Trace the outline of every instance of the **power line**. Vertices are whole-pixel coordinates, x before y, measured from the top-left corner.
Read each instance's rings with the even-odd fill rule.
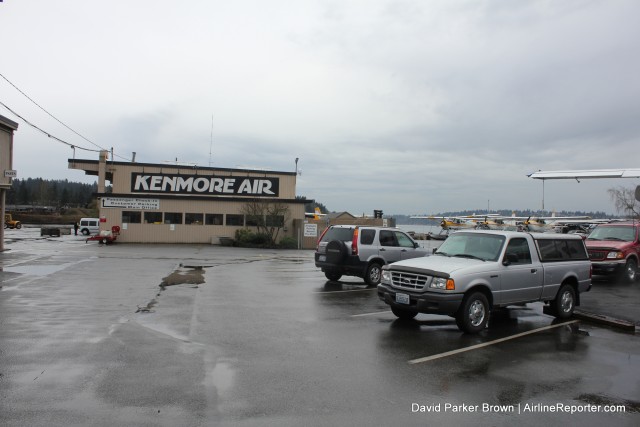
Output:
[[[79,133],[74,130],[67,125],[49,112],[30,97],[13,83],[9,80],[0,72],[0,76],[18,91],[35,105],[56,121],[72,132],[86,141],[99,148],[102,150],[106,150],[106,149],[93,142]]]
[[[19,118],[27,124],[32,127],[46,135],[46,136],[64,144],[65,144],[74,149],[78,149],[93,152],[99,152],[103,150],[92,149],[83,147],[70,143],[59,138],[42,129],[29,121],[16,112],[0,100],[0,104],[14,115]]]
[[[0,76],[19,92],[35,105],[43,111],[52,118],[69,130],[81,138],[93,145],[99,148],[100,150],[92,150],[84,148],[81,149],[89,151],[94,151],[98,152],[101,150],[108,151],[108,150],[95,143],[73,129],[60,120],[52,114],[30,97],[7,78],[0,72]],[[6,108],[14,114],[19,117],[31,126],[41,131],[46,134],[50,137],[66,144],[80,148],[77,145],[73,145],[54,137],[38,128],[38,127],[33,125],[23,118],[14,112],[8,107],[4,104],[1,104]],[[130,161],[130,159],[125,158],[121,156],[113,154],[113,147],[110,151],[112,154],[112,157],[118,157],[124,160]]]

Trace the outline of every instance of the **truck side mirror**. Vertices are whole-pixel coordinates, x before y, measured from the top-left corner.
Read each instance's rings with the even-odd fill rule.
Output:
[[[512,264],[513,263],[517,263],[518,261],[518,257],[516,254],[512,253],[506,253],[502,263],[504,266],[508,266]]]

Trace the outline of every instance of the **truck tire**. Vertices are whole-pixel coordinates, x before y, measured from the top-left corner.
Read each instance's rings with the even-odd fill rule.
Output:
[[[326,252],[327,262],[333,264],[339,264],[343,262],[347,255],[347,250],[345,245],[343,241],[339,240],[333,240],[327,244],[326,248]]]
[[[16,229],[21,229],[22,227],[21,223],[17,223],[15,226]]]
[[[637,270],[638,266],[636,261],[632,258],[629,258],[626,262],[623,269],[620,272],[620,278],[628,283],[634,283],[637,278]]]
[[[86,227],[85,229],[82,229],[81,232],[82,235],[87,236],[91,233],[89,231]]]
[[[393,314],[402,320],[410,320],[416,317],[417,313],[417,311],[413,310],[400,308],[395,306],[391,306],[391,310]]]
[[[461,331],[471,334],[477,333],[483,330],[486,326],[488,322],[490,313],[489,304],[486,296],[480,292],[473,292],[465,297],[459,310],[456,316],[456,324]]]
[[[570,285],[565,283],[561,286],[555,299],[551,303],[551,312],[556,318],[565,319],[571,317],[575,308],[576,296],[574,288]]]
[[[382,271],[381,265],[375,262],[371,262],[368,266],[366,270],[364,279],[366,283],[370,286],[376,286],[380,283]]]
[[[342,274],[337,270],[326,270],[324,273],[326,278],[331,281],[338,281],[342,276]]]

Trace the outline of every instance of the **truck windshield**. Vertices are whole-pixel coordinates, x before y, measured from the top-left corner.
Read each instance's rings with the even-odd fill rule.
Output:
[[[630,226],[597,226],[593,231],[588,237],[588,240],[598,240],[621,241],[633,241],[635,237],[635,231],[634,227]]]
[[[480,259],[486,261],[497,261],[499,257],[506,238],[500,235],[480,234],[476,233],[472,234],[458,232],[449,236],[434,254],[452,257],[463,257]]]

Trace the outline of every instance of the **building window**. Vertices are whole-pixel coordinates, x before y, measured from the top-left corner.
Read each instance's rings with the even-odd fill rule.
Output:
[[[269,227],[284,227],[284,216],[282,215],[267,215],[266,218],[266,226]]]
[[[223,225],[223,214],[206,214],[205,219],[206,226],[207,225]]]
[[[145,212],[144,215],[144,223],[153,224],[162,224],[162,213],[160,212]]]
[[[256,226],[264,224],[264,221],[262,216],[258,215],[247,215],[246,218],[246,225],[247,227],[252,226]]]
[[[164,223],[167,224],[182,224],[183,222],[183,214],[181,213],[174,213],[166,212],[164,216]]]
[[[141,223],[142,216],[142,212],[140,211],[123,211],[122,214],[122,223],[134,223],[138,224]]]
[[[244,224],[244,217],[243,215],[235,214],[227,214],[226,217],[226,225],[229,226],[243,226]]]
[[[204,224],[203,223],[203,214],[199,213],[186,213],[185,216],[185,224],[200,225]]]

